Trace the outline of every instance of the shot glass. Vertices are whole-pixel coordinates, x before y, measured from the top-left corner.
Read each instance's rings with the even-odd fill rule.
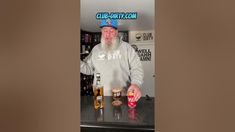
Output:
[[[128,106],[131,108],[135,108],[137,103],[138,102],[134,101],[134,93],[131,91],[129,91],[127,96],[128,100]]]

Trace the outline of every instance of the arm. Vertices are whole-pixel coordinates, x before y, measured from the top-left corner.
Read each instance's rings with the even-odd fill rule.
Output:
[[[130,72],[131,84],[135,84],[139,87],[141,87],[142,83],[143,85],[143,80],[144,74],[142,65],[140,59],[138,55],[132,47],[129,48],[129,52],[128,54],[129,60]]]
[[[92,61],[92,52],[83,60],[85,61],[81,61],[80,59],[80,69],[81,73],[88,75],[93,75],[94,71],[94,69]]]
[[[131,91],[133,91],[134,95],[134,100],[137,101],[138,101],[141,96],[141,90],[140,88],[143,83],[143,79],[144,75],[143,68],[139,57],[135,51],[131,46],[129,49],[129,51],[128,55],[129,59],[130,72],[131,84],[129,88],[128,87],[128,92]]]

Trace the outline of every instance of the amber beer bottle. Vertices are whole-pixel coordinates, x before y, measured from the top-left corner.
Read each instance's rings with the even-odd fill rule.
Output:
[[[96,85],[94,87],[94,108],[96,109],[105,107],[104,106],[104,93],[103,95],[104,91],[103,93],[103,87],[100,82],[100,73],[97,73],[96,76]]]

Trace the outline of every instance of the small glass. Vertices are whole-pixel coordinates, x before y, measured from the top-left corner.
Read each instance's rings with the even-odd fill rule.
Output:
[[[134,99],[134,95],[133,91],[129,91],[127,95],[128,101],[128,106],[131,108],[135,108],[137,103],[137,102],[132,99]]]
[[[119,106],[123,103],[120,101],[121,97],[122,88],[114,88],[112,90],[113,101],[114,99],[113,103],[112,101],[113,106]]]

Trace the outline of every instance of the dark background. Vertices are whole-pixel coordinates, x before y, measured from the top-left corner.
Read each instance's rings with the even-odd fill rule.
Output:
[[[50,132],[54,131],[61,132],[72,132],[79,131],[79,115],[80,111],[79,106],[79,54],[80,48],[79,44],[80,40],[79,36],[79,1],[75,0],[23,0],[19,1],[13,0],[2,0],[0,6],[0,14],[1,18],[0,25],[0,131],[9,132]],[[229,0],[219,1],[213,1],[205,0],[201,1],[185,0],[157,0],[156,5],[156,69],[157,73],[156,82],[156,123],[158,131],[165,132],[209,132],[234,131],[234,107],[235,99],[234,90],[235,83],[234,73],[235,61],[234,63],[235,52],[234,37],[235,29],[234,2]]]

